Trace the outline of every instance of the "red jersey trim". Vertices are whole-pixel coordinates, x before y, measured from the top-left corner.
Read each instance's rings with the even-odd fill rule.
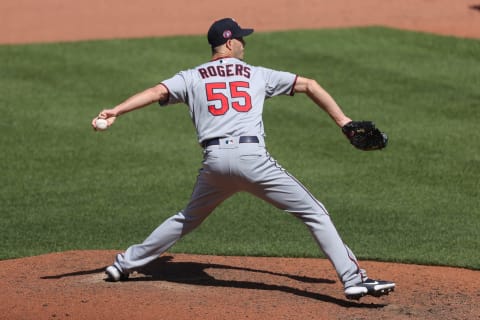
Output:
[[[295,88],[294,90],[298,77],[298,75],[296,75],[294,81],[292,85],[292,88],[289,94],[290,96],[294,96],[295,92]]]
[[[163,83],[158,84],[161,85],[167,90],[167,96],[165,100],[161,101],[158,102],[160,106],[166,106],[168,103],[170,99],[170,91],[168,87]]]

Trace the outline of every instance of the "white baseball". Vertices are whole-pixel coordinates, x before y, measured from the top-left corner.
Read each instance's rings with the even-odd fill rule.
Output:
[[[97,129],[100,130],[106,130],[108,126],[108,124],[107,120],[99,118],[100,119],[96,119],[95,124]]]

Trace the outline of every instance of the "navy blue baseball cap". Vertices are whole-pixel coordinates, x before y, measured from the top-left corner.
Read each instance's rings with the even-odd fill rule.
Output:
[[[230,18],[223,18],[225,19],[218,20],[213,23],[210,28],[207,35],[209,44],[213,47],[216,47],[225,43],[230,39],[241,38],[249,35],[253,33],[254,29],[242,29],[239,25],[234,19]]]

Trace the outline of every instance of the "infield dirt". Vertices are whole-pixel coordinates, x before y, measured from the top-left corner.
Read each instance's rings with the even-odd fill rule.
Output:
[[[135,274],[128,282],[112,283],[104,281],[103,269],[112,262],[117,251],[73,251],[0,261],[0,318],[5,319],[323,319],[480,319],[480,272],[466,269],[360,261],[373,277],[395,280],[398,288],[392,295],[380,298],[366,297],[357,302],[345,300],[341,286],[329,262],[324,259],[228,257],[175,254],[166,254],[153,263],[143,274]],[[297,1],[275,0],[246,0],[232,4],[209,0],[203,1],[178,0],[173,2],[142,0],[120,3],[116,0],[93,1],[29,0],[2,0],[0,4],[0,43],[7,44],[190,34],[203,34],[214,19],[227,16],[235,17],[244,27],[253,27],[258,31],[328,28],[379,25],[459,37],[480,38],[480,1],[446,0],[303,0]]]

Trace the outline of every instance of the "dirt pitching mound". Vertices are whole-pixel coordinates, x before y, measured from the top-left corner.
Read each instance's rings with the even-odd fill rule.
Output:
[[[363,265],[373,277],[396,280],[397,286],[396,292],[382,298],[366,297],[357,302],[344,299],[342,286],[328,261],[324,259],[231,257],[173,254],[165,254],[151,264],[141,273],[133,274],[128,281],[113,283],[105,281],[104,268],[109,265],[117,252],[111,251],[72,251],[26,258],[0,261],[0,300],[0,314],[6,319],[222,319],[450,319],[479,319],[480,272],[456,268],[395,264],[364,261]]]

